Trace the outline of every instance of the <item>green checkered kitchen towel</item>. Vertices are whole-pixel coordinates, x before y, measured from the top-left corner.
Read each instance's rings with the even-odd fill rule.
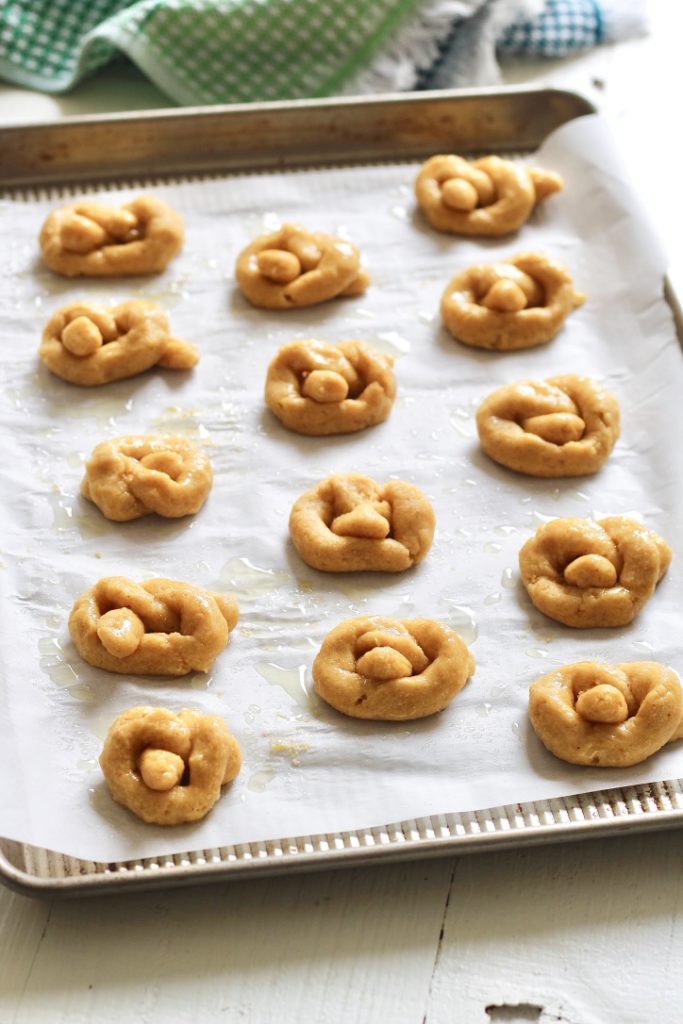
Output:
[[[496,77],[495,42],[505,37],[509,50],[533,50],[549,38],[562,40],[565,47],[595,43],[606,35],[604,7],[641,6],[634,0],[539,0],[134,0],[0,0],[0,78],[47,92],[64,92],[121,52],[138,65],[171,99],[182,104],[226,103],[488,83]],[[578,7],[589,9],[579,20],[567,16]],[[547,19],[540,30],[538,18]]]

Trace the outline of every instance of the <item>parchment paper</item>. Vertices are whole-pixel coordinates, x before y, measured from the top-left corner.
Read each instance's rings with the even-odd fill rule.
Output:
[[[562,172],[567,189],[544,203],[516,238],[490,242],[446,237],[431,230],[413,208],[414,165],[268,174],[153,189],[185,216],[188,243],[162,277],[115,281],[63,281],[41,268],[36,235],[57,195],[1,203],[0,294],[3,326],[2,481],[0,835],[92,860],[126,859],[273,838],[367,827],[419,816],[500,805],[682,775],[683,746],[675,743],[642,765],[622,772],[570,767],[546,753],[527,723],[527,688],[534,678],[560,664],[588,658],[616,661],[653,659],[681,666],[681,461],[675,450],[683,433],[683,362],[662,292],[663,261],[598,117],[562,127],[533,160]],[[65,622],[74,599],[101,575],[166,576],[237,593],[242,622],[211,672],[178,680],[130,679],[82,663],[69,641]],[[385,724],[347,720],[310,695],[310,663],[327,631],[343,618],[361,613],[434,617],[453,625],[474,648],[476,675],[445,712],[421,722]],[[577,631],[552,623],[534,610],[517,579],[518,548],[546,517],[635,512],[666,537],[676,553],[671,570],[635,623],[626,629]],[[203,823],[169,830],[147,826],[111,801],[96,762],[108,725],[122,710],[140,703],[196,707],[225,716],[243,748],[244,770]],[[579,480],[537,481],[498,468],[479,451],[472,414],[486,393],[505,382],[571,371],[595,375],[619,397],[624,435],[599,475]],[[380,480],[394,475],[418,483],[434,502],[438,526],[434,547],[421,567],[402,575],[324,575],[305,567],[289,544],[286,519],[295,497],[333,471],[360,471]],[[301,438],[283,429],[262,406],[265,369],[279,345],[299,334],[331,340],[360,336],[395,354],[400,396],[387,423],[347,438]],[[441,328],[437,310],[442,289],[458,268],[530,249],[546,250],[569,267],[588,300],[551,344],[525,353],[491,355],[460,346]],[[54,308],[80,297],[115,302],[130,295],[158,300],[169,312],[174,333],[197,342],[203,358],[193,373],[160,371],[91,391],[72,387],[38,365],[37,348],[43,324]],[[196,518],[176,522],[151,517],[129,524],[111,524],[78,495],[84,457],[104,437],[159,431],[182,432],[208,446],[216,471],[211,498]],[[366,252],[374,283],[365,296],[283,314],[252,310],[233,286],[234,257],[247,242],[282,219],[349,236]]]

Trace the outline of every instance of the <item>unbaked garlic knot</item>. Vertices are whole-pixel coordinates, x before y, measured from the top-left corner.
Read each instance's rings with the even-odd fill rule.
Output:
[[[300,339],[284,345],[278,352],[268,368],[265,390],[266,404],[286,427],[299,433],[317,435],[353,432],[381,422],[390,414],[396,392],[396,383],[392,368],[392,359],[360,340],[344,341],[336,345],[310,339]]]
[[[164,312],[153,303],[140,300],[131,300],[109,308],[86,303],[73,303],[57,310],[45,326],[39,353],[41,359],[52,373],[73,384],[84,386],[98,386],[137,375],[155,366],[167,369],[188,370],[195,366],[199,358],[196,347],[171,335],[168,319]]]
[[[162,578],[137,583],[124,577],[104,577],[78,598],[73,607],[69,620],[70,634],[82,658],[90,664],[113,672],[137,674],[180,676],[192,671],[207,671],[228,642],[230,632],[238,621],[237,603],[232,596],[209,592],[186,583]]]
[[[537,203],[561,189],[563,185],[561,177],[553,172],[537,168],[526,168],[512,162],[492,155],[472,162],[455,155],[438,155],[429,159],[422,167],[416,180],[415,190],[418,202],[432,226],[443,232],[466,235],[501,236],[517,230],[528,218]]]
[[[482,403],[477,412],[476,421],[482,448],[493,460],[518,472],[540,477],[571,477],[596,473],[607,459],[619,435],[620,427],[619,407],[616,399],[597,382],[590,378],[567,374],[542,381],[524,380],[496,389]]]
[[[240,253],[236,266],[236,278],[240,288],[248,300],[257,307],[283,310],[315,304],[340,296],[355,296],[365,291],[370,280],[363,267],[360,252],[351,242],[321,233],[310,233],[298,225],[286,224],[279,231],[258,238]]]
[[[590,628],[624,626],[632,621],[652,595],[670,564],[671,550],[661,537],[630,517],[613,516],[596,521],[577,518],[556,519],[542,525],[520,550],[519,561],[522,580],[534,605],[550,618],[576,628]]]
[[[185,709],[176,713],[157,707],[135,707],[121,714],[110,727],[100,759],[100,765],[113,798],[146,822],[164,825],[172,825],[195,821],[205,816],[220,796],[222,786],[232,781],[239,772],[242,763],[239,747],[222,719]]]
[[[346,620],[333,629],[326,637],[313,664],[313,677],[317,693],[336,710],[352,717],[392,721],[416,719],[442,711],[465,684],[474,671],[474,660],[458,634],[437,622],[425,619],[401,620],[373,616]]]
[[[570,763],[600,767],[625,767],[640,763],[669,742],[683,737],[683,692],[676,672],[656,662],[637,662],[612,665],[594,662],[581,662],[565,666],[536,680],[529,690],[529,712],[532,726],[545,746],[556,756]]]
[[[441,303],[442,317],[447,328],[458,341],[473,347],[505,351],[531,348],[548,342],[558,333],[568,315],[585,301],[585,296],[575,291],[571,276],[565,268],[542,253],[524,253],[498,263],[473,265],[453,277],[444,292]]]
[[[175,436],[143,436],[121,437],[102,442],[96,446],[86,464],[86,472],[81,487],[83,496],[97,505],[106,518],[119,522],[132,520],[153,513],[169,518],[176,518],[196,513],[204,503],[211,487],[213,475],[211,463],[206,453],[184,438]]]
[[[421,561],[431,546],[435,525],[434,513],[428,499],[416,486],[402,481],[390,481],[383,486],[360,474],[337,474],[326,479],[300,497],[293,506],[289,522],[290,535],[297,550],[306,563],[319,570],[331,572],[364,571],[402,571]]]
[[[41,230],[40,241],[43,260],[50,269],[67,277],[84,276],[126,276],[161,272],[180,250],[184,239],[183,223],[179,215],[164,202],[152,196],[142,196],[119,208],[113,208],[97,202],[84,200],[53,211],[46,220]]]

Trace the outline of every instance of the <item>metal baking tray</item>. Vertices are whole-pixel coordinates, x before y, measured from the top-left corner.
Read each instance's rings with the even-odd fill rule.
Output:
[[[3,198],[33,198],[45,189],[54,197],[107,182],[151,187],[165,180],[297,167],[421,159],[436,152],[531,152],[555,127],[595,110],[587,99],[565,90],[526,88],[445,91],[409,95],[173,110],[141,114],[98,116],[0,129],[0,186]],[[286,838],[124,862],[93,862],[0,838],[0,881],[23,894],[52,897],[155,888],[289,872],[363,865],[674,827],[683,824],[683,779],[465,813],[452,813],[351,832]]]

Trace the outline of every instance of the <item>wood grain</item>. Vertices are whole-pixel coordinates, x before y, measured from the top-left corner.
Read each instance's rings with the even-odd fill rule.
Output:
[[[7,972],[6,1006],[16,1005],[15,1016],[0,1016],[1,1024],[80,1024],[89,1020],[101,1024],[184,1024],[191,1021],[254,1022],[265,1024],[299,1021],[410,1024],[422,1021],[452,869],[449,861],[183,890],[176,892],[54,904],[43,942],[34,937],[35,958],[27,977]],[[15,906],[18,920],[23,906],[30,916],[34,905],[4,893],[0,900]]]
[[[570,1024],[664,1024],[676,1020],[683,977],[683,921],[677,920],[683,896],[680,883],[683,852],[683,833],[677,832],[543,848],[461,860],[456,872],[426,1014],[427,1024],[489,1024],[492,1018],[485,1007],[528,1005],[544,1008],[539,1016],[493,1019],[555,1021]]]

